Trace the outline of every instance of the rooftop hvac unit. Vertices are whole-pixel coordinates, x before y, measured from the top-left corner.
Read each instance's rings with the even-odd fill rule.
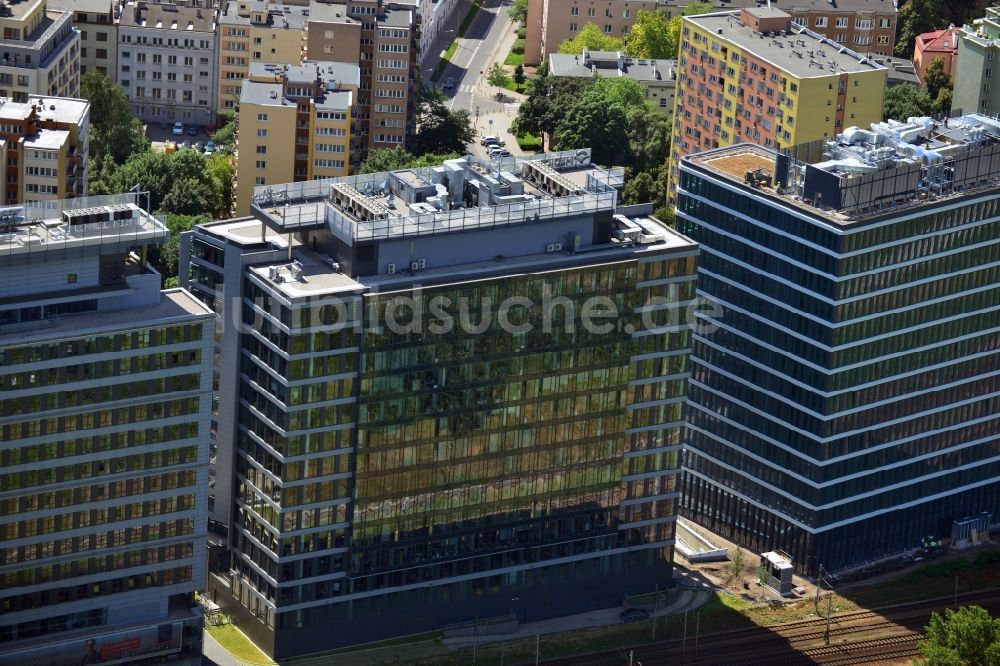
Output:
[[[388,263],[386,269],[386,273],[390,275],[395,274],[396,272],[396,264],[394,263]]]
[[[546,252],[551,253],[560,252],[563,246],[561,242],[554,243],[548,243],[546,246]]]
[[[297,280],[302,276],[303,268],[302,264],[298,261],[293,261],[288,267],[291,278]]]
[[[412,260],[410,263],[410,270],[413,271],[424,269],[426,265],[426,260],[422,258],[420,259]]]
[[[276,280],[278,276],[278,266],[268,266],[268,276],[271,281]]]

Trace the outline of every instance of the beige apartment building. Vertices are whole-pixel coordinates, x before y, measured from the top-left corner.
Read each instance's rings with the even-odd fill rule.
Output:
[[[662,10],[669,18],[681,14],[688,0],[529,0],[526,30],[525,64],[538,65],[558,50],[559,44],[572,37],[588,23],[594,23],[607,34],[616,37],[624,37],[633,24],[639,11]],[[893,52],[897,10],[892,0],[773,0],[768,4],[773,8],[779,8],[790,14],[794,22],[855,51],[889,56]],[[754,0],[711,0],[718,9],[752,8],[762,4]]]
[[[88,182],[89,124],[90,103],[86,100],[35,96],[31,94],[25,102],[4,99],[0,100],[0,162],[6,165],[6,178],[0,179],[0,200],[5,205],[76,198],[86,195]]]
[[[643,84],[647,91],[647,97],[662,113],[672,113],[674,105],[676,80],[676,60],[634,59],[621,52],[611,52],[589,51],[586,47],[581,55],[562,54],[554,53],[549,58],[549,71],[551,76],[580,78],[611,77],[629,78]]]
[[[417,92],[416,82],[419,65],[419,21],[415,3],[387,2],[380,0],[350,0],[345,4],[311,3],[305,53],[309,59],[355,63],[360,66],[360,86],[354,104],[354,135],[352,143],[352,164],[356,166],[363,160],[368,150],[404,146],[413,128]]]
[[[73,28],[71,12],[47,8],[46,0],[27,0],[21,2],[0,4],[0,97],[10,97],[18,101],[25,101],[30,94],[64,97],[78,97],[80,78],[79,47],[80,33]]]
[[[219,19],[220,41],[218,59],[218,113],[234,109],[239,101],[242,88],[242,81],[246,78],[251,61],[294,65],[302,62],[304,47],[304,33],[310,12],[308,6],[267,3],[262,0],[233,0],[227,3]]]
[[[248,215],[254,187],[342,176],[348,175],[351,163],[351,150],[353,104],[361,82],[360,68],[351,62],[307,61],[300,65],[250,63],[247,79],[243,81],[239,105],[239,162],[237,174],[236,215]]]
[[[71,12],[73,25],[80,32],[80,76],[91,70],[96,70],[113,78],[117,69],[117,26],[115,20],[115,0],[49,0],[48,8]]]

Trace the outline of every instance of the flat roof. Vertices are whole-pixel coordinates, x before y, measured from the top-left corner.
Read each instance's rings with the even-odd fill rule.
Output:
[[[104,13],[110,14],[113,10],[114,0],[48,0],[47,7],[75,12]],[[114,27],[110,24],[107,24],[109,28]]]
[[[887,69],[869,58],[856,53],[832,40],[793,23],[789,24],[787,36],[766,37],[740,22],[740,11],[689,16],[684,18],[709,33],[711,38],[729,42],[782,70],[800,79],[838,75],[842,73],[860,73]]]
[[[626,58],[622,69],[618,68],[617,54],[612,52],[590,52],[586,58],[582,55],[561,54],[555,53],[549,55],[550,73],[554,76],[565,76],[583,78],[590,78],[597,76],[629,78],[641,82],[661,83],[665,85],[675,84],[675,75],[676,61],[667,59],[640,59]]]
[[[31,322],[28,331],[21,325],[0,326],[0,342],[7,344],[14,342],[32,343],[42,340],[75,337],[102,330],[116,330],[149,326],[168,325],[173,321],[189,320],[193,318],[215,318],[215,313],[184,289],[176,288],[163,291],[161,302],[153,306],[133,307],[106,311],[64,315],[54,318]]]
[[[215,32],[216,10],[189,6],[148,2],[140,0],[138,4],[133,0],[123,5],[120,18],[119,26],[128,28],[135,27],[158,29],[174,29],[180,31]]]
[[[268,16],[266,25],[272,28],[277,28],[301,31],[307,24],[310,19],[310,12],[308,7],[276,3],[252,2],[250,11],[266,11]],[[250,16],[240,16],[238,12],[240,4],[238,0],[231,0],[225,6],[224,12],[220,12],[219,23],[227,25],[252,25]]]
[[[242,84],[240,98],[241,103],[277,106],[293,106],[290,101],[284,97],[283,86],[281,83],[268,83],[253,81],[245,79]]]
[[[268,242],[283,248],[287,247],[287,237],[269,228],[256,218],[250,217],[244,217],[228,220],[205,223],[198,226],[206,229],[210,229],[211,233],[242,245],[250,245]]]
[[[310,21],[315,21],[335,23],[356,24],[360,24],[359,20],[352,19],[347,13],[346,8],[346,4],[340,4],[324,2],[320,2],[316,0],[311,0],[309,4],[309,17]]]
[[[288,263],[255,266],[248,269],[254,274],[290,299],[302,298],[318,294],[351,293],[363,290],[364,286],[347,275],[336,271],[314,252],[302,246],[293,247],[293,258],[301,268],[301,272],[293,275]],[[272,268],[277,272],[279,280],[270,279],[269,275]]]
[[[39,129],[37,133],[33,135],[24,137],[24,145],[29,148],[51,150],[57,150],[68,143],[70,136],[69,130]]]

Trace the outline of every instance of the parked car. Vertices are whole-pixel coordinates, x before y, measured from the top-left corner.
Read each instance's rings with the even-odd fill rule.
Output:
[[[178,147],[179,150],[189,149],[192,147],[189,141],[185,140]]]
[[[502,147],[505,146],[505,142],[501,139],[495,136],[489,135],[482,137],[480,144],[485,147],[489,143],[494,143]]]
[[[187,134],[190,136],[197,136],[199,133],[199,127],[194,125],[189,125],[187,129]]]
[[[203,150],[202,144],[200,142],[196,142],[193,146],[194,150],[198,152],[202,152]]]
[[[208,140],[205,146],[204,154],[207,156],[211,156],[215,151],[215,144],[213,140]]]
[[[500,150],[502,149],[498,143],[492,142],[488,142],[484,144],[486,152],[488,153],[495,150]]]
[[[630,608],[620,612],[620,618],[621,622],[626,623],[637,622],[645,620],[649,618],[649,612],[643,609],[637,608]]]
[[[507,157],[511,157],[512,155],[509,151],[505,150],[501,150],[494,156],[503,158]]]
[[[177,122],[173,125],[172,134],[175,135],[184,135],[184,128],[183,123]]]
[[[455,81],[454,77],[448,77],[445,81],[443,85],[443,90],[449,90],[455,88]]]

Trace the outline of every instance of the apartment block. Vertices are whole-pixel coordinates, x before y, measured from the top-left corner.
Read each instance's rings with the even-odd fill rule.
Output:
[[[457,11],[460,6],[459,0],[419,0],[418,13],[421,19],[421,27],[419,43],[419,59],[424,68],[436,66],[441,51],[435,49],[434,45],[443,32],[449,29],[456,29],[463,17],[457,15]]]
[[[0,99],[0,163],[6,164],[6,176],[0,184],[0,202],[9,205],[27,202],[34,203],[82,197],[87,194],[88,174],[90,104],[85,99],[45,98],[32,95],[24,102]]]
[[[231,566],[210,574],[209,589],[265,651],[279,659],[506,614],[528,621],[619,604],[623,595],[662,588],[671,578],[683,403],[685,399],[690,328],[681,314],[693,299],[697,246],[652,217],[615,208],[624,172],[593,167],[583,150],[493,161],[462,159],[424,168],[256,188],[251,217],[202,225],[181,238],[182,277],[195,295],[242,314],[225,317],[220,363],[216,505],[229,490]],[[592,326],[590,305],[608,306],[598,327]]]
[[[203,618],[193,597],[205,574],[213,313],[183,289],[160,291],[161,276],[144,261],[149,247],[167,241],[167,227],[137,205],[138,194],[6,206],[0,225],[0,473],[0,659],[2,666],[32,664],[159,663],[167,659],[186,666],[201,664]]]
[[[745,141],[781,150],[833,137],[848,126],[881,121],[887,68],[793,22],[789,14],[779,9],[765,7],[685,17],[682,24],[671,162],[671,190],[676,186],[677,164],[683,156]]]
[[[307,42],[307,55],[310,59],[354,63],[361,67],[361,84],[354,103],[354,135],[352,143],[352,164],[357,167],[370,149],[380,149],[405,145],[414,128],[417,89],[420,22],[416,3],[388,2],[381,0],[351,0],[345,4],[311,3]]]
[[[118,81],[131,102],[133,115],[146,122],[172,123],[180,121],[186,124],[212,126],[216,123],[217,95],[218,36],[216,30],[217,10],[195,6],[153,3],[142,0],[133,0],[122,5],[118,31]]]
[[[117,71],[117,25],[115,19],[115,2],[111,0],[48,0],[48,8],[71,12],[74,27],[80,32],[80,76],[88,71],[95,70],[114,79]]]
[[[985,17],[975,20],[959,29],[959,44],[953,93],[953,111],[970,113],[977,112],[989,115],[1000,115],[1000,90],[994,83],[992,77],[1000,47],[1000,7],[993,6],[986,9]]]
[[[249,212],[254,189],[261,186],[348,175],[352,150],[351,144],[354,104],[360,83],[360,67],[349,63],[307,61],[297,66],[250,63],[249,79],[244,80],[239,107],[239,144],[240,161],[237,173],[236,210],[239,215]]]
[[[0,7],[0,97],[10,97],[23,102],[29,94],[62,97],[80,97],[80,33],[72,27],[72,12],[47,8],[46,0],[25,0],[14,2],[5,2]]]
[[[721,308],[713,330],[694,335],[685,448],[683,514],[758,553],[778,548],[790,554],[798,571],[815,574],[820,564],[830,572],[919,547],[923,537],[962,539],[961,524],[977,518],[981,535],[997,517],[1000,495],[997,435],[1000,430],[1000,340],[996,308],[1000,276],[993,261],[1000,255],[1000,122],[972,114],[940,124],[927,117],[852,128],[826,143],[820,163],[801,163],[775,151],[746,143],[682,158],[677,210],[678,228],[702,244],[698,289]]]
[[[575,36],[587,23],[594,23],[607,35],[624,38],[633,24],[639,11],[662,11],[670,18],[680,15],[687,4],[686,0],[530,0],[526,25],[525,63],[531,65],[538,65],[557,51],[560,43]],[[774,0],[765,4],[769,7],[781,9],[790,14],[794,22],[853,50],[883,55],[893,55],[896,27],[896,4],[891,0]],[[762,7],[765,3],[757,0],[718,0],[712,2],[718,10],[727,10]]]
[[[634,59],[621,52],[606,52],[590,51],[585,48],[582,55],[552,54],[549,58],[549,72],[551,76],[558,77],[594,78],[598,76],[629,78],[643,84],[647,88],[649,100],[664,113],[672,113],[675,104],[676,60]]]
[[[305,28],[310,15],[309,6],[301,6],[267,3],[260,0],[233,0],[225,4],[225,10],[220,12],[219,23],[220,41],[218,53],[218,112],[234,111],[239,102],[243,80],[248,75],[250,62],[297,65],[302,62],[305,49]]]
[[[960,29],[953,26],[948,28],[921,34],[916,37],[913,63],[922,82],[925,78],[925,71],[932,61],[939,58],[943,60],[944,66],[944,72],[953,79],[957,66],[957,57]]]

